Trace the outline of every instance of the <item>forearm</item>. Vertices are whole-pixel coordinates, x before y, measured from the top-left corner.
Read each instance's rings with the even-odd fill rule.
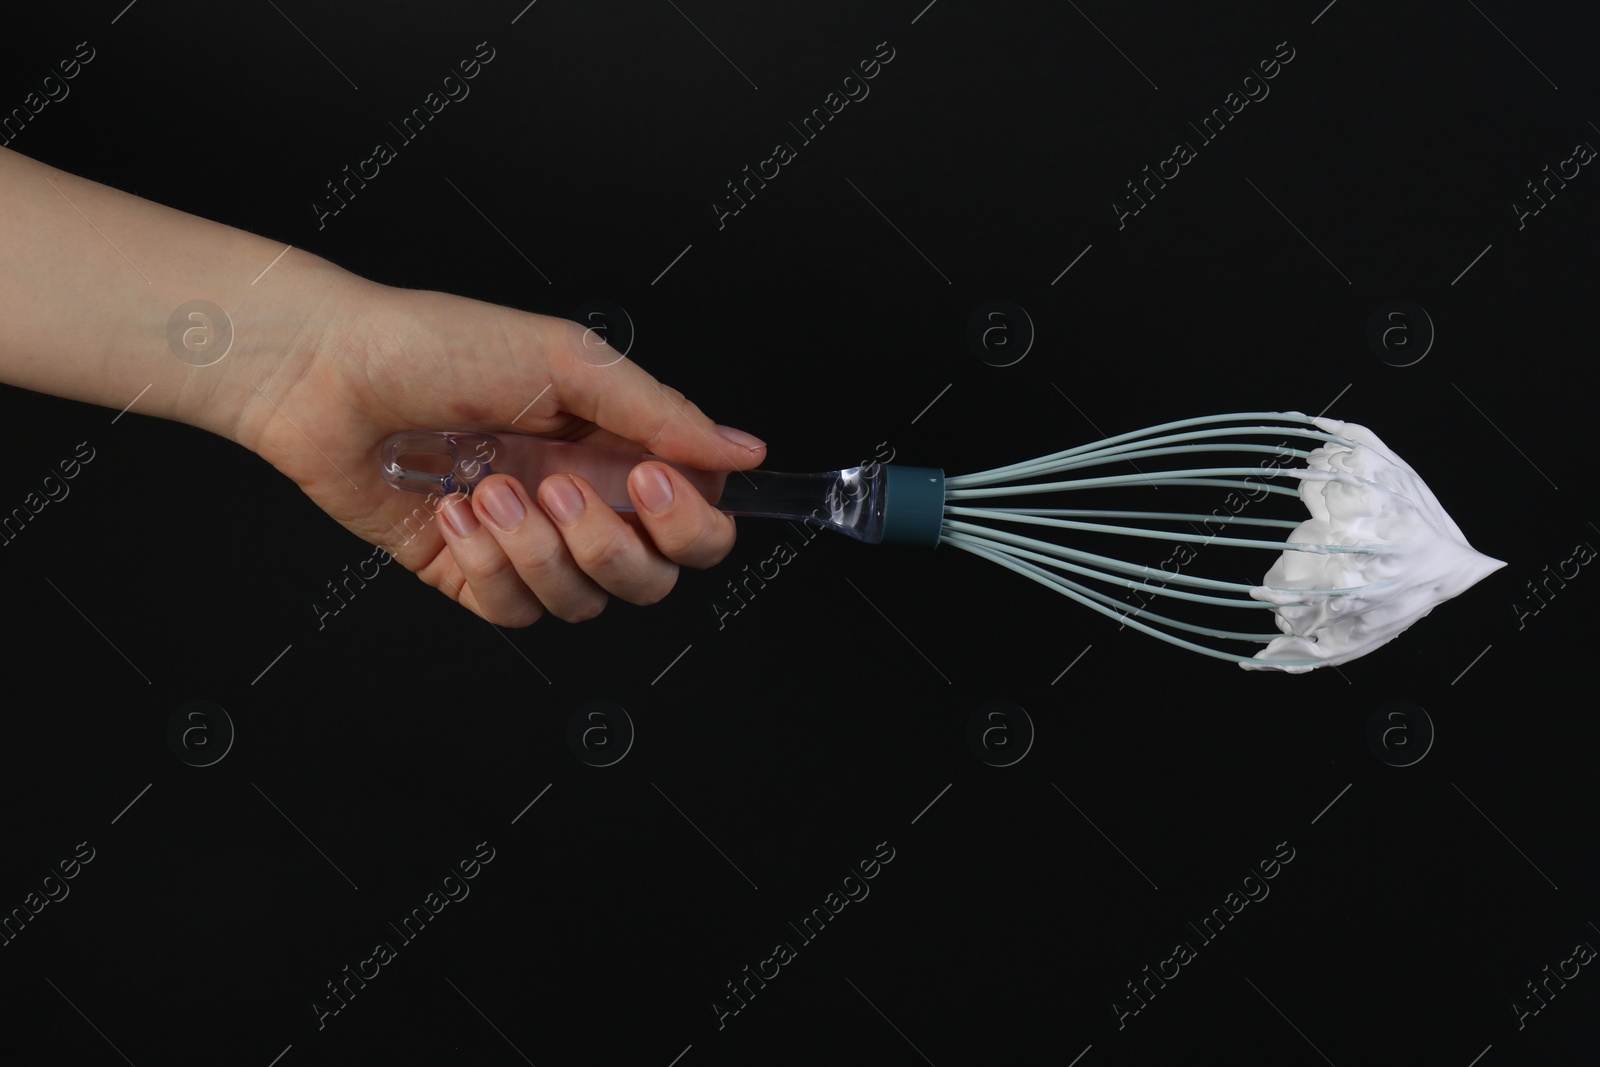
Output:
[[[280,375],[293,376],[329,328],[339,293],[362,283],[327,261],[275,241],[177,211],[65,173],[5,149],[0,151],[0,381],[68,398],[185,422],[240,441],[240,419]],[[179,318],[177,351],[169,341],[169,321],[182,304],[205,300],[226,312],[224,321]],[[231,322],[232,340],[224,358],[212,364],[227,342]]]

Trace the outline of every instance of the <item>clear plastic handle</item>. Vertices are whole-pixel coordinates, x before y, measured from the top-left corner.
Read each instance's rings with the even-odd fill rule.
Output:
[[[760,470],[741,472],[708,472],[642,453],[551,440],[523,434],[437,431],[406,431],[392,435],[381,448],[380,463],[384,479],[396,489],[433,494],[471,493],[476,485],[493,473],[509,473],[531,491],[549,475],[566,472],[583,478],[615,511],[634,511],[626,484],[632,468],[647,460],[663,463],[680,473],[707,501],[730,515],[803,521],[818,528],[830,528],[867,543],[938,543],[938,513],[943,501],[943,473],[929,468],[901,468],[872,465],[819,473],[797,474]],[[902,502],[885,538],[891,483]]]
[[[640,461],[655,460],[669,465],[682,474],[708,500],[714,503],[721,497],[725,474],[697,470],[641,453],[584,445],[510,433],[409,431],[393,435],[385,442],[380,459],[385,478],[395,488],[446,495],[458,492],[470,494],[476,485],[493,473],[508,473],[532,491],[551,474],[566,473],[580,475],[615,511],[634,511],[627,487],[628,474]]]

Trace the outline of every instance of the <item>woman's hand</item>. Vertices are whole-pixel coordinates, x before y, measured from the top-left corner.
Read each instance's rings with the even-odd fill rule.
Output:
[[[671,590],[680,566],[707,567],[723,559],[734,541],[733,520],[712,508],[679,474],[662,463],[640,463],[628,482],[637,515],[622,518],[579,479],[556,475],[533,487],[499,474],[484,480],[470,499],[445,503],[442,521],[414,495],[391,488],[378,473],[378,453],[387,436],[401,430],[515,431],[652,453],[691,468],[728,471],[758,466],[766,447],[753,437],[719,429],[693,405],[574,323],[438,293],[395,289],[362,280],[313,254],[113,190],[0,148],[0,246],[12,253],[0,258],[0,382],[196,425],[251,448],[293,480],[323,509],[360,537],[390,550],[408,569],[493,624],[525,627],[547,611],[573,622],[597,615],[611,594],[646,605]]]
[[[267,376],[241,362],[228,391],[249,391],[231,435],[297,483],[326,512],[364,540],[383,546],[423,580],[497,626],[526,627],[547,612],[572,622],[597,616],[611,594],[636,604],[653,604],[672,590],[680,566],[707,568],[723,559],[734,544],[734,521],[709,505],[682,476],[663,463],[641,463],[629,476],[629,490],[637,515],[620,516],[577,476],[553,475],[534,487],[498,473],[477,485],[471,497],[429,498],[438,515],[416,495],[391,488],[378,473],[378,450],[389,435],[402,429],[511,431],[655,454],[690,467],[724,471],[754,468],[764,457],[765,445],[747,434],[718,427],[680,393],[665,386],[578,324],[441,293],[388,288],[347,275],[321,297],[310,336]]]

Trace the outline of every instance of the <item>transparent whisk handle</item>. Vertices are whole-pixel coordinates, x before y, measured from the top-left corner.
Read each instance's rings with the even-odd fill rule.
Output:
[[[407,431],[391,435],[380,451],[380,468],[387,483],[400,490],[434,494],[471,493],[474,487],[493,473],[507,473],[532,491],[549,475],[566,472],[583,478],[615,511],[635,511],[626,485],[632,468],[647,460],[662,463],[675,469],[709,502],[729,515],[802,521],[816,528],[830,528],[867,543],[937,544],[943,504],[943,472],[934,469],[876,465],[825,472],[796,474],[762,470],[739,472],[704,471],[643,453],[556,441],[523,434],[438,431]]]

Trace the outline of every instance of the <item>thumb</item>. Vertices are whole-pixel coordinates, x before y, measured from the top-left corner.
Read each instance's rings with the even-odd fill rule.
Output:
[[[746,470],[757,466],[765,459],[766,444],[748,433],[715,423],[677,389],[664,385],[632,361],[609,348],[592,332],[573,322],[566,322],[545,353],[561,407],[625,439],[642,443],[648,451],[662,458],[705,470]]]

